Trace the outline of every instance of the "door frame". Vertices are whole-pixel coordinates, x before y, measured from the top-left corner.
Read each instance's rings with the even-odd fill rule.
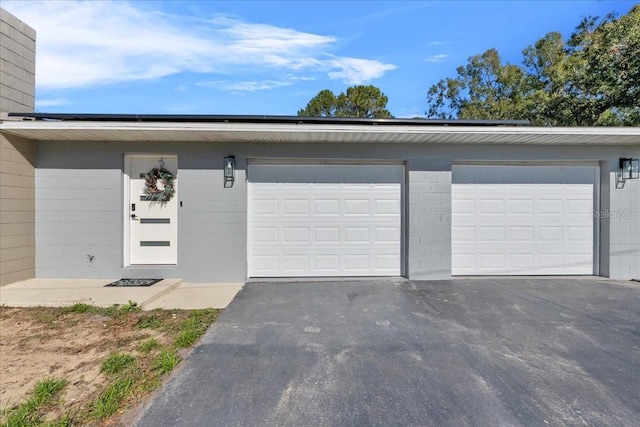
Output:
[[[179,157],[177,154],[164,152],[160,153],[142,152],[140,153],[135,152],[131,153],[124,153],[123,158],[123,201],[122,205],[123,233],[123,252],[122,265],[126,268],[134,266],[137,268],[145,267],[137,264],[131,264],[130,260],[131,230],[131,224],[129,215],[130,193],[130,185],[131,159],[137,157],[150,157],[154,158],[161,157],[176,157],[176,165],[178,165]],[[177,220],[178,211],[176,211],[176,222]],[[176,177],[178,171],[176,169]],[[159,267],[154,265],[154,268]]]

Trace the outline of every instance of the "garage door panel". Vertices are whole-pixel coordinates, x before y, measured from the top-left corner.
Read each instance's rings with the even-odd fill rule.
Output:
[[[563,167],[559,172],[546,167],[454,166],[452,193],[452,271],[454,275],[501,274],[593,274],[593,210],[594,167]]]
[[[535,267],[535,255],[530,253],[509,253],[509,263],[513,268],[517,270],[530,271],[534,271]]]
[[[278,227],[255,227],[253,231],[253,244],[260,243],[271,244],[275,244],[279,242],[279,238],[278,235],[279,231]]]
[[[505,202],[503,199],[493,198],[485,198],[480,200],[479,207],[480,205],[479,214],[482,215],[490,215],[505,214]]]
[[[481,226],[480,229],[480,238],[483,241],[488,242],[486,241],[497,242],[495,241],[504,242],[505,240],[505,228],[502,226]]]
[[[269,199],[257,199],[253,201],[253,216],[269,216],[278,215],[279,211],[279,205],[277,200]]]
[[[317,243],[338,244],[341,242],[340,235],[340,227],[332,227],[314,226],[314,242]]]
[[[535,227],[531,226],[509,226],[508,229],[508,240],[511,242],[517,242],[530,243],[534,242],[535,231]]]
[[[332,165],[313,166],[275,165],[251,165],[249,173],[249,277],[308,276],[389,276],[400,275],[401,215],[401,181],[403,174],[401,166]],[[266,186],[252,180],[267,179],[273,181]],[[303,179],[322,181],[305,183]],[[274,229],[278,231],[274,240]],[[266,266],[267,258],[271,264]]]
[[[344,200],[344,215],[347,216],[352,215],[363,216],[361,215],[369,216],[371,211],[370,206],[369,200],[352,200],[346,199],[348,200]]]
[[[314,208],[313,213],[316,215],[321,215],[340,216],[340,201],[337,199],[315,199],[314,202]]]
[[[369,231],[369,227],[358,227],[355,226],[351,227],[345,227],[344,229],[345,233],[344,244],[363,243],[367,244],[371,243],[370,235]]]
[[[480,270],[487,270],[494,271],[503,270],[506,268],[505,261],[505,254],[501,253],[481,253],[479,258],[480,260]]]
[[[534,212],[534,201],[532,198],[526,199],[514,199],[512,198],[508,200],[509,207],[508,211],[510,215],[532,215]]]
[[[453,226],[452,229],[452,242],[476,242],[476,227],[472,226]]]
[[[590,242],[591,240],[590,236],[592,232],[591,227],[585,226],[568,226],[567,229],[568,233],[567,238],[568,242]]]
[[[393,227],[383,226],[379,226],[374,228],[375,236],[375,243],[383,243],[400,244],[400,227],[397,226]]]

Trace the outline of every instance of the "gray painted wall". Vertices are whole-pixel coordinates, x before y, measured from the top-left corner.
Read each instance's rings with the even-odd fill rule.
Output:
[[[601,219],[601,274],[622,279],[640,276],[640,218],[632,216],[640,212],[640,181],[628,181],[623,190],[614,189],[612,181],[619,157],[640,157],[640,146],[602,147],[558,147],[519,145],[490,145],[458,146],[410,144],[267,144],[153,143],[40,142],[37,146],[36,195],[36,277],[59,278],[179,277],[188,282],[238,282],[246,279],[246,159],[258,158],[297,159],[353,159],[396,160],[406,162],[405,274],[412,279],[438,279],[450,277],[451,251],[451,163],[470,160],[491,161],[498,159],[517,161],[599,161],[602,167],[601,180],[602,187],[601,212],[627,211],[624,218],[621,213]],[[178,267],[148,268],[123,268],[123,166],[125,153],[155,153],[175,153],[178,157],[178,199],[184,203],[178,212]],[[235,154],[238,168],[234,188],[223,188],[222,167],[223,157]],[[89,262],[87,255],[94,255],[94,262]]]

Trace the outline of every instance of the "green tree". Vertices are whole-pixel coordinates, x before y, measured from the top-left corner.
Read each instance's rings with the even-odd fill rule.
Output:
[[[429,108],[426,114],[430,117],[446,119],[458,118],[463,119],[517,119],[522,118],[522,87],[525,83],[523,73],[520,67],[508,64],[503,65],[497,50],[491,49],[484,53],[470,58],[468,65],[457,67],[457,77],[440,80],[437,84],[431,87],[428,92]]]
[[[314,117],[346,117],[369,118],[393,118],[392,114],[385,108],[389,98],[378,88],[371,85],[366,86],[362,85],[348,87],[346,91],[336,96],[332,91],[326,89],[321,91],[313,98],[309,102],[305,108],[298,111],[297,116]]]
[[[495,119],[529,119],[533,125],[546,126],[640,125],[640,5],[635,5],[628,14],[618,19],[612,14],[600,20],[593,18],[585,19],[566,42],[558,32],[549,33],[532,45],[524,49],[522,65],[503,64],[497,50],[491,49],[470,58],[467,65],[458,67],[456,77],[441,80],[430,88],[427,95],[428,105],[427,116],[436,118]]]

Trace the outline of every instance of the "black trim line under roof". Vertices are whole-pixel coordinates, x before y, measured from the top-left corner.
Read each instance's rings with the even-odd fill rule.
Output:
[[[360,118],[280,116],[276,115],[174,115],[152,114],[86,114],[64,113],[9,113],[9,117],[23,117],[28,120],[55,121],[83,121],[106,122],[154,122],[225,123],[306,124],[339,124],[362,125],[419,126],[508,126],[529,125],[529,120],[456,120],[434,119],[382,119]]]

